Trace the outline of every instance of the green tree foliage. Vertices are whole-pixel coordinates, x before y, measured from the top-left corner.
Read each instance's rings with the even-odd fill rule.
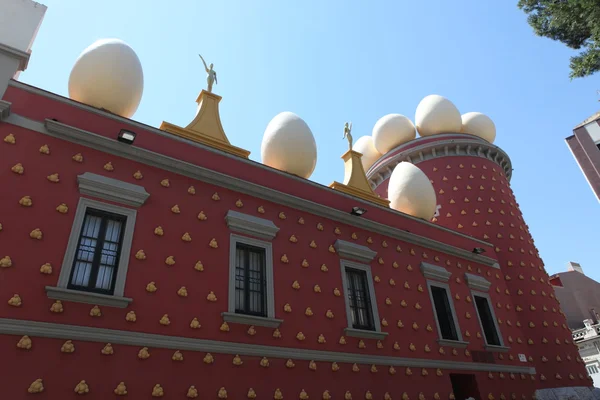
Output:
[[[570,64],[570,79],[589,76],[600,70],[600,0],[519,0],[518,7],[528,14],[528,22],[533,28],[537,35],[560,41],[572,49],[582,50],[578,55],[571,57]]]

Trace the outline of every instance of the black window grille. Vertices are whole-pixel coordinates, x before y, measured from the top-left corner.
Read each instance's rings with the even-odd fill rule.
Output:
[[[436,314],[442,338],[448,340],[458,340],[458,337],[456,327],[449,300],[448,294],[445,288],[431,285],[431,292],[433,299]]]
[[[236,243],[235,301],[236,313],[267,317],[266,296],[266,258],[265,249],[241,243]]]
[[[375,330],[371,301],[368,285],[367,275],[366,271],[359,270],[351,268],[346,268],[347,286],[347,292],[351,315],[353,328],[365,330]]]
[[[477,310],[483,329],[485,338],[488,345],[494,345],[499,346],[501,345],[499,337],[493,317],[487,298],[478,296],[474,296]]]
[[[121,249],[127,217],[112,213],[91,208],[87,208],[79,238],[78,244],[69,282],[68,288],[77,290],[113,295]]]

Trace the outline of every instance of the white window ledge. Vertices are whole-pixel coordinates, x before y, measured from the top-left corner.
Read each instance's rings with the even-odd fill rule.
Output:
[[[465,280],[469,288],[479,291],[488,292],[491,285],[491,282],[484,278],[470,273],[465,273]]]
[[[375,331],[365,330],[350,328],[345,328],[344,331],[347,336],[354,337],[369,339],[373,339],[382,340],[388,336],[388,332]]]
[[[150,195],[144,187],[93,173],[86,172],[77,177],[79,187],[79,191],[83,194],[90,196],[131,206],[138,207],[142,206]]]
[[[508,352],[510,349],[510,347],[501,346],[493,345],[486,345],[484,346],[487,351],[496,352]]]
[[[458,340],[438,339],[437,341],[439,345],[443,346],[460,348],[464,348],[468,346],[469,342]]]
[[[369,248],[365,246],[338,239],[334,244],[335,249],[341,258],[356,260],[369,264],[375,257],[377,253]]]
[[[230,230],[239,233],[252,236],[263,239],[271,240],[274,239],[279,229],[271,220],[269,220],[238,212],[233,210],[229,210],[225,218],[227,224]]]
[[[125,308],[134,300],[130,298],[107,295],[89,292],[75,290],[49,286],[45,286],[48,298],[57,300],[66,301],[112,307],[121,308]]]
[[[225,322],[232,323],[265,327],[273,328],[277,328],[283,323],[283,319],[269,318],[243,314],[228,312],[223,312],[221,314]]]
[[[446,270],[445,268],[428,263],[422,262],[420,266],[422,273],[427,279],[431,279],[444,282],[448,282],[452,273]]]

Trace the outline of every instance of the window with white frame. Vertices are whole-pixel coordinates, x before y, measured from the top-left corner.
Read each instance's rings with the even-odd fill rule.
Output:
[[[343,285],[348,327],[345,329],[345,333],[349,336],[366,338],[371,339],[384,339],[387,333],[381,330],[373,280],[370,266],[358,263],[348,260],[341,260],[342,283]]]
[[[379,317],[371,268],[369,264],[374,258],[376,253],[367,247],[338,239],[334,245],[340,258],[341,274],[346,308],[347,322],[346,335],[371,339],[382,339],[387,336],[387,332],[382,332]]]
[[[494,311],[489,293],[488,293],[492,283],[480,276],[469,273],[465,273],[465,281],[467,285],[471,290],[473,301],[478,318],[485,340],[487,349],[492,350],[503,351],[507,349],[503,345],[503,341]]]
[[[70,279],[67,287],[71,289],[94,292],[112,295],[114,292],[121,250],[123,243],[125,228],[127,221],[127,216],[87,207],[74,258]]]
[[[500,336],[499,336],[495,318],[493,314],[493,310],[490,305],[487,297],[478,294],[474,294],[473,297],[481,325],[483,330],[486,343],[493,346],[501,346]]]
[[[451,275],[445,268],[427,263],[421,263],[421,271],[427,280],[427,284],[439,337],[438,342],[450,346],[463,347],[469,343],[463,341],[459,326],[454,304],[448,283]]]
[[[56,286],[46,286],[48,298],[117,307],[126,307],[133,299],[123,297],[137,212],[136,208],[142,207],[149,195],[143,187],[92,173],[85,173],[78,176],[79,190],[81,194],[96,198],[81,197],[78,203],[67,247]],[[100,199],[123,204],[124,206],[106,203]]]
[[[345,269],[346,283],[345,288],[350,311],[350,316],[352,328],[371,331],[375,330],[373,314],[373,309],[371,299],[371,294],[369,288],[367,273],[365,270],[358,269],[347,266]]]
[[[226,322],[269,327],[277,327],[284,321],[275,318],[273,264],[272,245],[271,241],[276,235],[279,229],[272,221],[230,210],[225,217],[229,229],[234,233],[230,233],[230,254],[228,311],[221,314]]]
[[[266,267],[266,248],[250,245],[237,240],[236,245],[235,270],[235,311],[236,313],[267,317],[267,290]]]
[[[449,295],[449,289],[447,285],[443,285],[438,283],[430,282],[429,287],[440,335],[442,339],[455,341],[459,340],[459,332],[457,328],[457,322],[454,310],[451,304],[451,299]]]
[[[589,365],[588,364],[587,369],[589,375],[597,374],[598,372],[598,370],[597,365]]]

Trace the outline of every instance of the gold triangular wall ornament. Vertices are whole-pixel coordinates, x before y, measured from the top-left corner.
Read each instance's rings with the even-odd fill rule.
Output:
[[[248,158],[250,152],[246,150],[231,145],[223,129],[220,118],[219,109],[219,103],[222,97],[211,92],[212,86],[209,90],[202,90],[196,101],[198,105],[195,118],[185,128],[163,121],[160,127],[160,129],[170,133],[217,149],[243,158]]]
[[[352,196],[384,206],[389,206],[389,200],[379,197],[372,189],[369,183],[361,161],[362,154],[352,150],[351,124],[346,123],[344,129],[344,138],[348,140],[349,150],[342,155],[345,165],[344,181],[341,183],[334,181],[329,187]]]

